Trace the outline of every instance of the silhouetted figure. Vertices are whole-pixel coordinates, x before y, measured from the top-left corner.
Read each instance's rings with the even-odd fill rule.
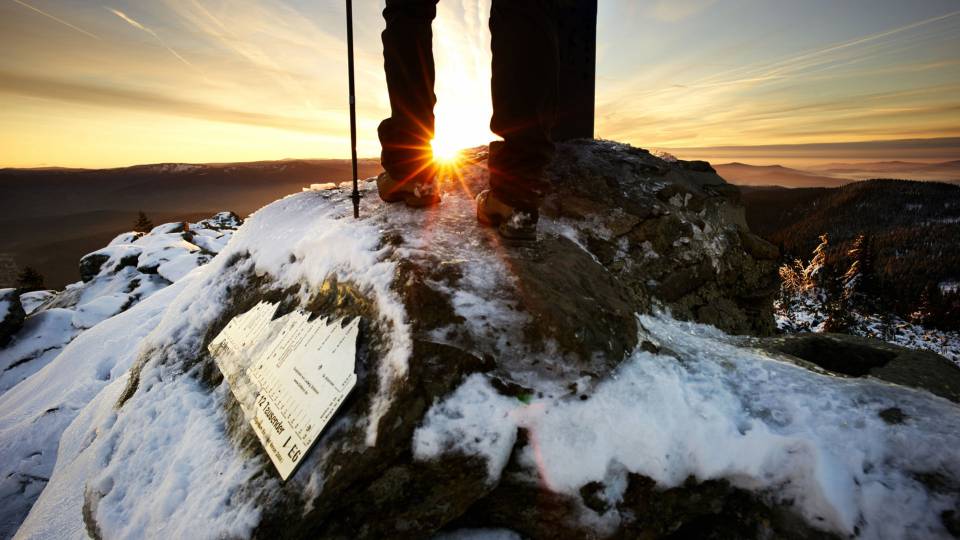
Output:
[[[493,112],[490,129],[505,140],[490,144],[490,189],[478,196],[478,217],[482,223],[497,226],[504,238],[535,239],[538,207],[547,189],[543,174],[554,153],[551,131],[557,119],[559,58],[557,28],[558,4],[564,0],[493,0],[490,19],[492,56],[492,90]],[[436,15],[437,0],[386,0],[386,28],[382,35],[386,75],[392,115],[380,124],[379,133],[382,149],[382,164],[387,173],[377,180],[381,196],[387,202],[404,201],[411,206],[426,206],[440,202],[430,144],[434,134],[435,70],[432,49],[432,22]]]

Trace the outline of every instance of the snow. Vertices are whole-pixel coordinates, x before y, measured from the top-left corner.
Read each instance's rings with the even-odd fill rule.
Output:
[[[879,315],[862,313],[856,310],[850,310],[849,314],[852,322],[848,332],[853,335],[879,339],[895,345],[917,350],[927,350],[937,353],[960,366],[960,332],[923,327],[921,324],[912,323],[892,314],[885,317]],[[781,331],[788,333],[823,332],[827,316],[815,290],[792,298],[790,302],[779,300],[774,303],[776,324]]]
[[[101,536],[105,538],[201,538],[247,537],[261,516],[251,500],[238,501],[240,493],[221,490],[217,480],[241,485],[251,482],[259,469],[255,461],[244,460],[239,449],[221,439],[208,437],[211,431],[222,430],[225,419],[209,412],[221,396],[212,395],[192,377],[181,377],[175,383],[159,388],[148,397],[136,396],[128,405],[138,413],[118,416],[108,409],[100,411],[102,416],[112,421],[112,436],[98,437],[73,460],[67,459],[62,468],[58,459],[58,473],[85,478],[87,487],[99,500],[95,507]],[[31,536],[42,536],[44,522],[57,522],[44,514],[57,514],[67,508],[74,513],[74,535],[81,532],[82,492],[49,490],[44,492],[21,532],[31,531]],[[74,423],[64,437],[63,445],[74,447],[92,439],[94,433],[80,429],[85,425]],[[136,433],[143,422],[150,422],[153,428],[133,437],[123,437],[121,433]],[[125,381],[116,381],[106,396],[115,398]],[[101,467],[112,455],[123,456]],[[30,531],[37,524],[42,529]]]
[[[205,263],[210,259],[201,254],[197,254],[192,252],[188,252],[164,261],[157,266],[157,273],[165,279],[171,282],[177,281],[199,266]]]
[[[303,188],[303,191],[324,191],[337,189],[340,185],[337,183],[330,182],[328,183],[315,183],[306,188]]]
[[[613,378],[600,383],[588,400],[551,398],[534,400],[530,405],[499,395],[481,374],[470,377],[457,391],[431,408],[412,445],[418,460],[456,451],[487,458],[490,472],[499,476],[519,427],[528,428],[532,443],[524,449],[523,463],[538,473],[550,489],[577,496],[579,488],[592,481],[607,481],[609,497],[622,493],[625,471],[644,474],[663,487],[679,486],[689,475],[701,480],[724,478],[737,486],[763,493],[773,501],[792,502],[811,524],[842,534],[858,534],[864,538],[946,536],[938,515],[956,503],[950,496],[929,491],[916,478],[916,472],[935,472],[960,481],[960,407],[926,393],[867,380],[844,379],[818,374],[743,347],[713,328],[676,321],[662,315],[639,317],[648,338],[671,352],[658,355],[637,350]],[[888,426],[877,413],[895,405],[911,419],[904,425]],[[613,509],[603,519],[615,522],[620,518]]]
[[[73,318],[86,307],[91,321],[106,316],[0,398],[0,452],[11,457],[0,464],[0,526],[7,530],[29,512],[18,533],[21,538],[83,538],[85,509],[106,538],[175,537],[247,537],[259,521],[261,509],[252,493],[267,493],[280,486],[274,476],[263,473],[265,457],[246,448],[227,431],[228,384],[209,388],[197,374],[205,366],[203,348],[211,327],[255,275],[307,302],[331,277],[350,284],[373,302],[386,352],[373,382],[378,392],[363,415],[367,446],[377,444],[377,424],[390,405],[393,389],[407,374],[413,340],[409,317],[393,287],[399,260],[423,258],[456,264],[463,274],[451,292],[454,312],[467,320],[466,329],[495,350],[528,315],[498,292],[514,283],[501,258],[479,240],[488,232],[475,225],[472,193],[449,195],[438,209],[411,210],[397,204],[385,212],[367,180],[362,219],[354,221],[347,188],[299,192],[259,210],[231,237],[212,226],[165,224],[144,235],[119,236],[112,247],[133,246],[142,250],[137,266],[104,266],[96,278],[57,295],[65,307],[47,307],[27,320],[60,324],[64,336],[77,329]],[[453,393],[433,403],[409,444],[416,459],[427,460],[450,452],[484,457],[491,482],[501,476],[520,428],[528,430],[530,443],[521,450],[521,465],[539,473],[547,488],[579,498],[579,488],[592,481],[604,482],[603,497],[614,503],[624,495],[629,471],[651,477],[662,487],[679,485],[688,478],[722,479],[798,509],[811,524],[843,534],[867,538],[946,535],[938,515],[958,502],[919,483],[916,473],[936,473],[960,483],[960,408],[923,392],[867,380],[837,378],[811,372],[750,348],[710,327],[681,323],[661,314],[639,317],[644,340],[658,344],[661,354],[636,350],[612,378],[577,382],[587,400],[554,391],[527,402],[499,394],[484,374],[470,375]],[[305,467],[290,479],[303,485],[306,497],[324,494],[320,468]],[[583,506],[582,520],[611,527],[622,519],[615,508],[600,516]],[[453,538],[517,537],[509,531],[452,532]],[[877,414],[896,405],[909,420],[889,426]],[[112,317],[122,294],[137,297],[140,302]],[[120,408],[116,405],[135,374],[137,387]],[[550,381],[526,380],[518,369],[517,378],[542,391]],[[544,230],[563,230],[566,224],[544,218]],[[383,241],[396,232],[403,242]],[[644,256],[658,257],[651,245]]]
[[[98,358],[105,354],[121,355],[119,376],[91,400],[63,434],[53,476],[18,533],[24,537],[83,537],[84,525],[81,521],[86,496],[94,500],[96,520],[104,537],[246,537],[260,516],[249,500],[242,501],[241,485],[274,481],[265,476],[252,477],[262,469],[257,459],[249,460],[224,432],[226,384],[211,393],[190,374],[155,363],[143,365],[140,374],[140,388],[118,412],[115,405],[128,382],[130,365],[147,354],[165,350],[176,356],[198,345],[203,336],[194,333],[210,325],[224,301],[221,288],[240,284],[223,279],[209,264],[135,307],[84,334],[83,338],[118,320],[119,328],[134,325],[139,333],[129,342],[117,342],[99,354],[85,354],[80,358]],[[149,320],[143,310],[135,320],[121,320],[150,306]]]
[[[204,245],[199,247],[182,239],[183,224],[166,224],[154,229],[157,234],[127,233],[119,235],[104,249],[94,252],[109,257],[90,282],[70,284],[63,292],[41,291],[21,295],[28,318],[11,343],[0,351],[0,453],[6,457],[0,465],[0,538],[12,534],[43,488],[53,470],[61,433],[108,382],[124,375],[135,357],[141,340],[157,324],[159,315],[180,290],[180,286],[168,287],[172,281],[187,283],[191,272],[225,247],[238,223],[235,215],[223,213],[189,226],[195,239],[204,238]],[[136,269],[142,259],[158,266],[156,274],[145,274]]]
[[[45,303],[57,295],[55,291],[34,291],[26,293],[20,295],[20,300],[26,315],[30,315],[43,305]]]
[[[155,327],[164,309],[183,287],[184,282],[160,292],[129,310],[109,319],[80,335],[41,370],[0,397],[0,455],[5,456],[0,462],[0,535],[19,524],[51,474],[57,459],[60,436],[81,410],[111,381],[124,376],[138,354],[137,345],[149,331]],[[53,309],[42,312],[27,322],[54,320],[63,327],[62,334],[66,340],[70,337],[72,311],[62,309]],[[43,335],[57,336],[56,332],[48,332]],[[111,409],[114,401],[106,409]]]
[[[239,222],[232,213],[220,213],[209,219],[185,226],[200,246],[184,239],[184,223],[161,224],[148,234],[129,232],[118,235],[107,247],[89,254],[85,258],[97,255],[106,257],[97,274],[88,281],[69,284],[63,292],[42,291],[20,295],[29,318],[9,345],[0,351],[0,395],[50,363],[71,340],[82,332],[151,296],[205,263],[226,246]]]
[[[460,529],[439,534],[433,537],[433,540],[522,540],[523,537],[515,532],[507,529],[493,529],[484,528],[480,529]]]
[[[122,293],[114,293],[99,297],[77,308],[71,320],[74,327],[81,330],[90,328],[102,321],[115,315],[120,312],[134,300],[130,295]]]
[[[72,324],[75,311],[66,309],[56,308],[43,311],[28,318],[12,342],[0,351],[0,396],[18,383],[36,372],[51,361],[81,330]]]
[[[491,387],[485,376],[474,373],[446,401],[437,404],[430,409],[413,438],[413,450],[415,458],[423,460],[449,452],[483,456],[486,460],[491,484],[498,479],[509,458],[516,439],[517,420],[510,417],[524,405],[518,400],[501,395]]]

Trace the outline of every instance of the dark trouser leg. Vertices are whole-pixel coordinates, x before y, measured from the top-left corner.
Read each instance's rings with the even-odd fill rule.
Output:
[[[436,15],[437,0],[386,0],[386,7],[383,13],[387,26],[382,35],[386,76],[392,115],[380,124],[378,131],[382,148],[381,165],[397,181],[428,179],[431,175],[432,156],[430,146],[434,131],[434,107],[436,100],[434,92],[435,69],[432,51],[432,22]]]
[[[491,174],[491,188],[497,198],[516,208],[527,210],[536,209],[548,187],[542,176],[554,153],[551,131],[557,116],[559,58],[556,15],[557,11],[556,0],[493,0],[490,21],[493,60],[492,79],[493,116],[490,129],[505,141],[491,144],[489,163]]]

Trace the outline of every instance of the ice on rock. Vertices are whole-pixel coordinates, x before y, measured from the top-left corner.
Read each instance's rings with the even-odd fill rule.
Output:
[[[762,493],[772,501],[794,504],[811,524],[836,532],[867,538],[945,537],[947,533],[939,515],[954,508],[958,497],[928,489],[917,476],[923,472],[945,475],[951,483],[960,481],[960,406],[922,392],[868,380],[849,380],[818,374],[735,344],[735,340],[712,328],[681,322],[662,315],[640,317],[648,336],[670,351],[669,355],[635,352],[613,377],[601,383],[588,399],[538,399],[527,405],[499,395],[483,375],[474,375],[449,397],[433,406],[415,435],[413,447],[417,459],[431,459],[449,452],[483,456],[493,473],[502,469],[519,427],[528,429],[532,443],[524,449],[526,461],[551,489],[575,496],[586,483],[609,481],[610,470],[646,475],[665,488],[681,485],[690,475],[699,480],[723,479],[744,488]],[[878,413],[895,405],[914,420],[905,425],[889,425]]]

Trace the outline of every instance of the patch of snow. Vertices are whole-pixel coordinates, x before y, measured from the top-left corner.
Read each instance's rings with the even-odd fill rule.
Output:
[[[335,190],[339,188],[339,183],[327,182],[329,183],[320,183],[312,184],[308,187],[303,189],[303,191],[324,191]]]
[[[102,321],[119,313],[134,300],[130,295],[122,293],[114,293],[101,296],[77,308],[74,313],[71,322],[75,328],[82,330],[90,328]]]
[[[446,453],[458,453],[466,455],[479,455],[485,457],[491,484],[498,479],[509,458],[516,439],[517,420],[510,417],[522,409],[523,403],[518,400],[500,395],[489,383],[485,375],[475,374],[469,377],[449,398],[431,407],[413,438],[413,450],[415,458],[423,460]]]
[[[516,428],[527,428],[532,443],[524,449],[523,462],[553,490],[576,496],[580,488],[591,481],[611,482],[611,471],[630,471],[648,476],[664,487],[679,486],[691,475],[699,480],[726,479],[736,486],[766,494],[771,500],[794,505],[811,524],[836,532],[869,538],[947,535],[939,513],[955,508],[955,497],[931,491],[918,481],[917,472],[945,473],[953,483],[960,480],[960,407],[923,392],[868,380],[836,378],[811,372],[756,351],[744,349],[716,329],[659,316],[640,316],[642,328],[677,357],[636,351],[613,378],[599,383],[590,399],[538,399],[527,405],[498,395],[482,375],[472,377],[450,396],[432,407],[414,439],[414,454],[421,460],[450,451],[486,457],[491,471],[500,470]],[[901,407],[911,420],[903,425],[887,425],[878,412],[893,406]],[[608,486],[615,499],[623,478]]]
[[[41,306],[56,296],[56,291],[43,290],[45,291],[36,291],[25,293],[20,295],[20,300],[26,315],[30,315]]]
[[[432,540],[522,540],[522,536],[515,532],[507,529],[500,529],[480,528],[478,529],[460,529],[435,535]]]
[[[226,246],[239,219],[228,211],[187,226],[193,238],[203,238],[203,248],[185,240],[183,223],[171,223],[158,226],[150,233],[124,233],[113,239],[109,246],[84,256],[101,255],[107,258],[96,275],[86,283],[80,282],[69,285],[60,293],[41,292],[22,295],[29,302],[28,320],[9,345],[0,352],[0,394],[44,367],[79,333],[132,306],[188,274]]]
[[[203,254],[188,250],[188,252],[166,259],[157,266],[157,273],[165,279],[171,282],[176,282],[193,270],[209,261],[209,257]]]
[[[138,354],[138,344],[157,324],[164,309],[183,287],[185,281],[155,295],[131,309],[107,320],[80,335],[42,369],[32,376],[0,396],[0,455],[5,456],[0,462],[0,537],[12,535],[46,484],[57,462],[61,435],[82,409],[110,382],[124,375]],[[55,319],[61,327],[60,331],[38,332],[34,333],[67,340],[73,328],[71,321],[73,315],[70,310],[50,309],[28,320],[28,324]],[[111,411],[115,400],[110,400],[106,410]]]
[[[660,257],[660,256],[655,250],[651,242],[649,241],[644,241],[641,246],[643,251],[642,250],[642,254],[644,259],[656,259]]]
[[[136,232],[126,232],[120,234],[111,241],[108,246],[122,245],[126,245],[131,244],[139,238],[144,235],[144,233]]]
[[[73,310],[56,308],[43,311],[28,318],[13,340],[4,348],[0,350],[0,396],[10,389],[48,364],[81,330],[72,324],[75,313]]]
[[[892,314],[885,317],[879,315],[861,313],[856,310],[850,310],[849,315],[851,322],[848,334],[879,339],[895,345],[917,350],[926,350],[937,353],[960,366],[960,332],[925,327]],[[786,301],[777,300],[774,305],[775,321],[779,330],[788,333],[823,332],[828,317],[823,307],[823,300],[815,289],[795,296]]]

